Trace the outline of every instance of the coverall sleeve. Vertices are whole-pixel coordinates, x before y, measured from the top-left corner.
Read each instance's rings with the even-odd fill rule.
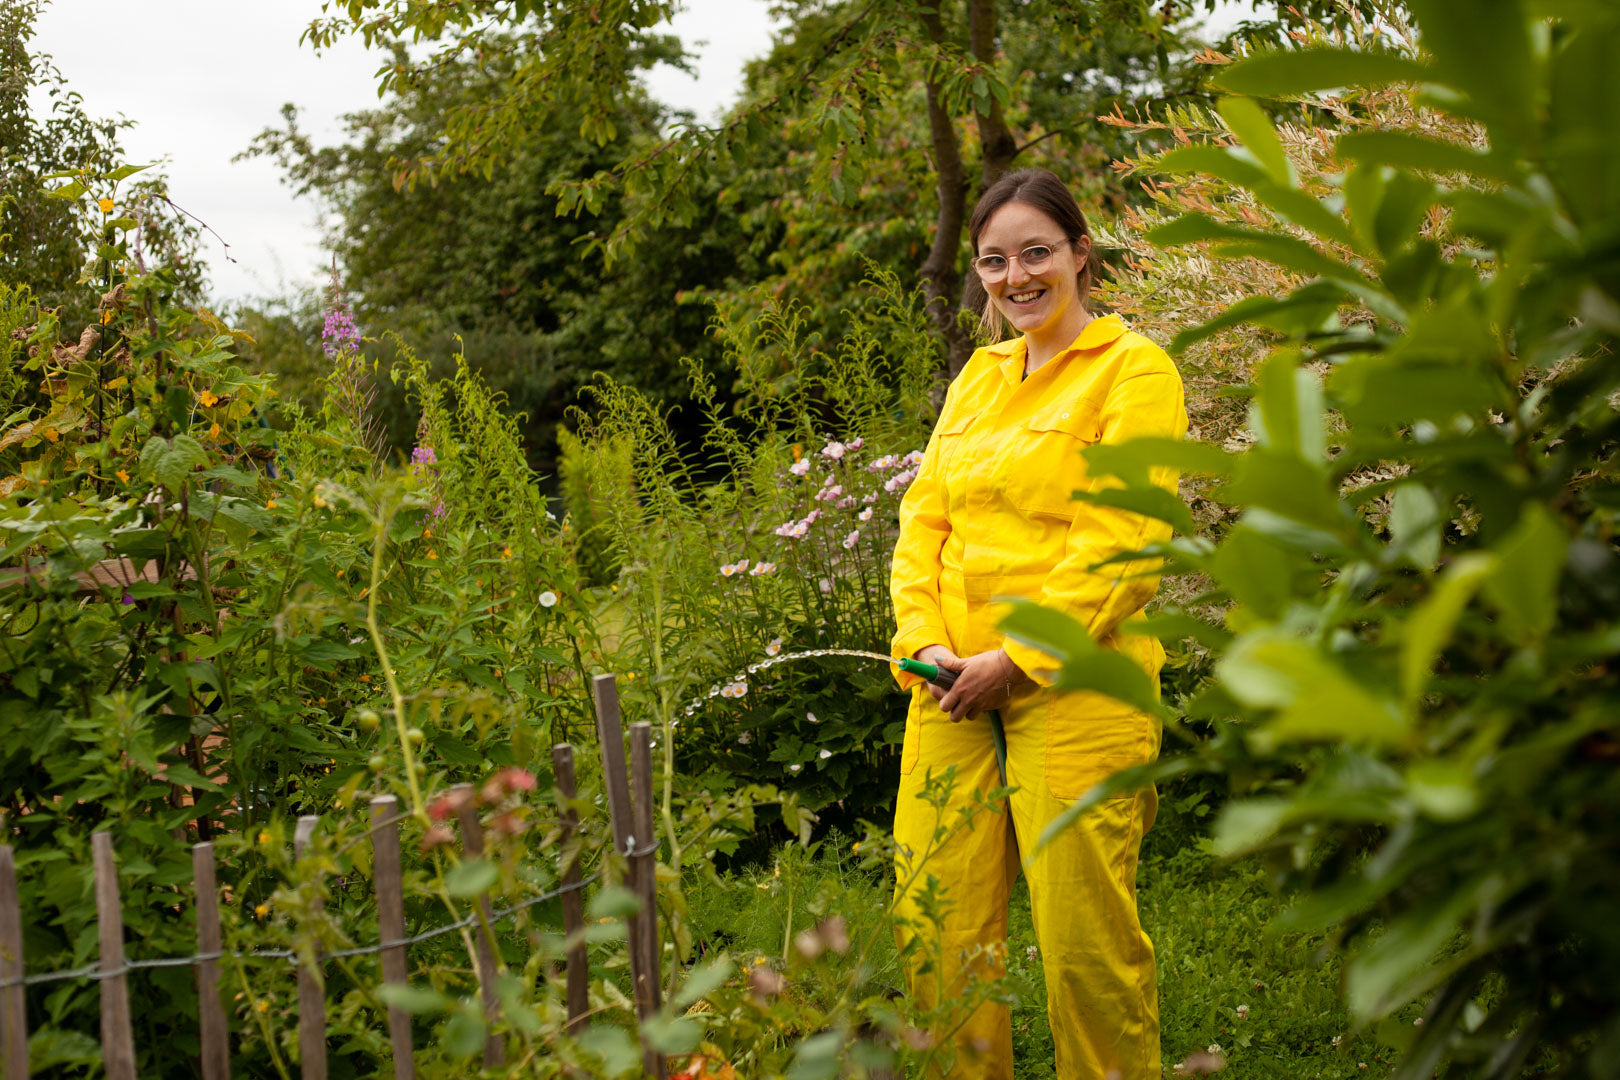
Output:
[[[1170,524],[1130,511],[1084,504],[1078,510],[1069,529],[1064,556],[1050,572],[1037,599],[1041,605],[1061,610],[1088,626],[1093,640],[1105,639],[1126,618],[1142,608],[1157,590],[1155,559],[1096,566],[1112,556],[1168,540],[1172,531]],[[1140,437],[1185,437],[1187,426],[1180,376],[1170,372],[1152,372],[1129,377],[1111,389],[1103,411],[1099,442],[1116,444]],[[1039,650],[1007,638],[1002,646],[1016,665],[1043,687],[1052,683],[1053,657]],[[1150,472],[1150,481],[1174,493],[1178,482],[1177,470],[1157,467]]]
[[[947,428],[946,418],[952,415],[953,385],[914,479],[900,503],[898,537],[893,557],[890,586],[897,628],[891,642],[891,656],[909,657],[930,643],[948,645],[951,641],[941,609],[939,582],[942,567],[941,554],[951,532],[940,450],[940,431]],[[902,689],[923,681],[919,677],[894,670]]]

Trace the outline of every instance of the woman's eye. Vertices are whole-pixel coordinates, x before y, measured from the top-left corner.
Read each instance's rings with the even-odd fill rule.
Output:
[[[1034,262],[1039,262],[1044,261],[1051,256],[1051,249],[1044,246],[1034,246],[1024,250],[1023,255],[1027,261]]]
[[[999,271],[1007,266],[1007,260],[1001,256],[986,256],[979,260],[981,267],[987,270],[994,271]]]

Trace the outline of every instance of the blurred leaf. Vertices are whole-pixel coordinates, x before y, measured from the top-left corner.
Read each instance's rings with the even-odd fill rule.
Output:
[[[442,1032],[441,1043],[446,1054],[454,1058],[466,1058],[480,1052],[485,1039],[486,1027],[479,1003],[470,998],[463,1001],[446,1022]]]
[[[1503,182],[1512,182],[1515,171],[1510,162],[1491,153],[1467,145],[1400,130],[1353,131],[1340,136],[1335,144],[1335,155],[1341,159],[1373,166],[1387,165],[1441,174],[1463,173]]]
[[[1290,801],[1282,798],[1252,798],[1230,802],[1222,807],[1214,823],[1213,840],[1213,851],[1219,858],[1229,858],[1258,849],[1273,837],[1286,819],[1290,809]]]
[[[1166,522],[1184,535],[1197,533],[1197,527],[1185,502],[1176,494],[1157,486],[1123,488],[1104,488],[1093,491],[1078,490],[1072,493],[1073,500],[1084,504],[1125,510]]]
[[[430,987],[410,984],[384,983],[377,991],[379,998],[388,1006],[401,1009],[412,1014],[419,1014],[441,1012],[450,1007],[451,1001],[447,996]]]
[[[629,1034],[620,1028],[596,1023],[577,1036],[576,1042],[585,1052],[602,1061],[604,1069],[600,1075],[617,1076],[632,1070],[638,1070],[641,1063],[641,1055]]]
[[[1497,569],[1496,557],[1483,553],[1470,553],[1456,558],[1442,573],[1431,592],[1408,616],[1402,625],[1400,662],[1402,695],[1409,709],[1416,705],[1435,660],[1451,637],[1456,621],[1474,593]]]
[[[1438,821],[1457,821],[1472,816],[1479,807],[1479,790],[1471,771],[1462,763],[1440,759],[1414,761],[1407,769],[1408,794],[1423,813]]]
[[[1557,585],[1562,573],[1569,539],[1561,523],[1540,503],[1527,503],[1515,528],[1494,547],[1499,560],[1496,571],[1484,580],[1486,594],[1501,615],[1507,635],[1512,639],[1543,638],[1552,625],[1557,610],[1558,594]]]
[[[444,877],[445,890],[453,897],[463,899],[478,897],[488,892],[499,878],[499,868],[492,862],[485,859],[476,859],[459,864],[450,870]]]
[[[618,885],[609,885],[601,889],[588,903],[587,912],[592,919],[600,920],[605,919],[613,920],[628,918],[640,909],[641,904],[636,895],[628,889]]]
[[[1389,527],[1392,537],[1392,552],[1423,571],[1433,570],[1440,556],[1442,539],[1441,531],[1445,521],[1439,504],[1427,487],[1416,483],[1402,483],[1393,488],[1390,497]]]
[[[1291,186],[1297,183],[1297,178],[1279,137],[1269,117],[1251,98],[1234,96],[1220,99],[1217,104],[1217,110],[1227,126],[1260,163],[1273,180],[1280,185]]]
[[[1216,663],[1217,678],[1235,699],[1250,707],[1278,710],[1272,721],[1249,737],[1258,748],[1268,752],[1286,741],[1344,740],[1377,745],[1403,742],[1408,734],[1407,723],[1394,705],[1374,695],[1356,678],[1310,644],[1280,631],[1267,630],[1241,635]]]
[[[698,1022],[686,1017],[675,1017],[665,1013],[657,1013],[641,1021],[641,1032],[651,1046],[662,1054],[687,1054],[697,1049],[702,1037],[702,1028]]]
[[[688,971],[678,991],[671,1000],[669,1007],[674,1010],[684,1011],[721,987],[734,971],[735,967],[729,959],[722,957],[699,965]]]
[[[1221,315],[1177,334],[1168,350],[1174,355],[1179,355],[1192,345],[1232,326],[1251,323],[1276,329],[1293,336],[1305,336],[1322,330],[1348,298],[1342,289],[1330,281],[1319,281],[1301,287],[1283,297],[1252,296],[1232,304]]]
[[[1325,48],[1307,48],[1264,53],[1244,60],[1220,71],[1212,81],[1215,86],[1232,93],[1265,98],[1288,97],[1319,91],[1350,87],[1370,87],[1404,82],[1419,83],[1431,76],[1431,69],[1413,60],[1387,53]]]

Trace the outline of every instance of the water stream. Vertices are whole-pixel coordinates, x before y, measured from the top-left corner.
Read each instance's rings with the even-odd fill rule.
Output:
[[[745,683],[747,678],[776,665],[797,660],[827,656],[847,656],[877,661],[886,664],[898,663],[896,659],[888,655],[862,650],[835,648],[828,648],[781,654],[755,662],[736,674],[726,683],[717,683],[704,694],[688,703],[680,715],[684,717],[690,716],[706,702],[723,694],[726,687]]]

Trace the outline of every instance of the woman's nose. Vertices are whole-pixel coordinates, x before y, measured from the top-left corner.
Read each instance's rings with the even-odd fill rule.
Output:
[[[1032,278],[1023,265],[1021,260],[1015,258],[1010,261],[1006,278],[1009,285],[1021,285],[1026,283]]]

